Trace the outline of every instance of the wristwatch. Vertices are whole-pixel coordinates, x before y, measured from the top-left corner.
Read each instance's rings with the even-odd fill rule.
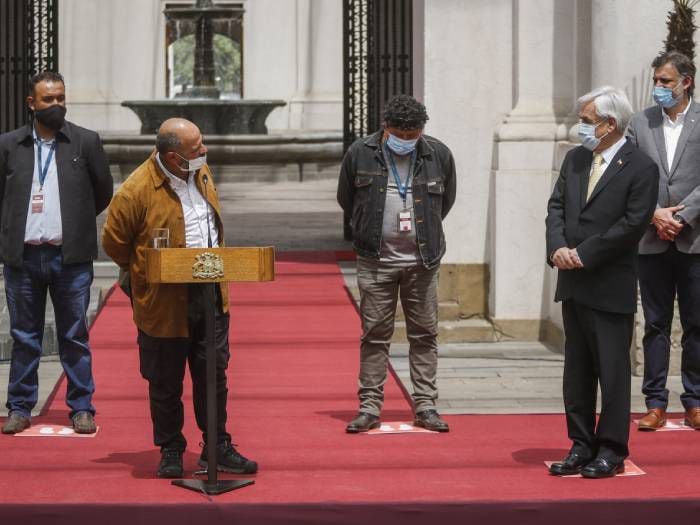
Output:
[[[679,214],[677,213],[672,216],[673,220],[682,224],[685,225],[686,223],[685,219]]]

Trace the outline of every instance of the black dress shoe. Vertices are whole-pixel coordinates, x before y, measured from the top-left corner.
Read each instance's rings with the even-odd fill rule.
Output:
[[[380,426],[380,417],[364,412],[360,412],[357,417],[348,424],[346,428],[346,433],[353,433],[366,432],[372,429],[379,428]]]
[[[577,453],[572,452],[561,462],[554,463],[550,466],[549,471],[552,475],[563,476],[579,474],[586,465],[591,461],[589,457],[585,457]]]
[[[414,426],[418,427],[422,427],[428,430],[440,432],[449,432],[449,426],[445,421],[441,419],[437,411],[433,409],[428,409],[415,414]]]
[[[617,474],[624,472],[625,468],[624,464],[624,460],[617,461],[610,460],[603,457],[598,457],[585,466],[581,471],[581,475],[586,478],[596,479],[601,478],[606,478],[615,476]]]
[[[166,448],[161,451],[161,460],[158,467],[157,473],[157,477],[162,478],[182,478],[184,474],[183,463],[182,456],[183,452],[179,450]]]

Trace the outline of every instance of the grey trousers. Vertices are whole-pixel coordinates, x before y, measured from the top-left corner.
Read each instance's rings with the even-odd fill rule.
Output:
[[[439,266],[428,271],[422,264],[406,267],[394,266],[363,258],[357,258],[357,275],[360,294],[360,311],[362,326],[360,357],[359,390],[360,411],[379,416],[383,405],[390,344],[393,335],[397,301],[400,296],[405,316],[409,349],[410,376],[413,388],[413,399],[416,412],[435,408],[438,395],[436,380],[437,369],[438,299],[438,284]]]

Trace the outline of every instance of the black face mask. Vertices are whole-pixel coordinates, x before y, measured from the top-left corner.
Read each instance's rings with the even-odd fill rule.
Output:
[[[62,127],[65,120],[66,110],[65,106],[53,105],[38,111],[35,111],[34,115],[37,121],[51,130],[57,131]]]

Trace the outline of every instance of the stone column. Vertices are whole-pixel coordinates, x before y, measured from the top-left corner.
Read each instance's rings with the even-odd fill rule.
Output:
[[[576,88],[576,68],[577,0],[520,0],[514,3],[514,71],[516,104],[497,131],[492,187],[491,250],[490,316],[506,335],[522,339],[538,339],[545,334],[547,327],[541,321],[547,317],[552,298],[547,276],[545,234],[546,206],[556,172],[553,167],[557,162],[557,144],[566,139],[573,120],[572,113]]]
[[[591,75],[592,86],[611,85],[625,90],[636,112],[651,104],[651,61],[664,47],[663,42],[666,37],[666,14],[672,7],[672,2],[659,2],[655,0],[617,0],[613,2],[605,0],[592,0],[591,16],[592,20]]]
[[[289,102],[289,127],[293,129],[326,129],[337,130],[342,127],[342,61],[338,58],[342,56],[342,11],[340,3],[328,2],[321,0],[296,0],[296,50],[295,91]]]
[[[88,2],[77,0],[62,0],[59,4],[59,29],[60,68],[66,79],[68,111],[68,119],[82,126],[102,131],[138,130],[140,126],[139,119],[128,109],[120,105],[123,100],[162,98],[165,94],[164,38],[165,26],[161,0],[122,0],[118,3],[107,0],[96,0]]]
[[[456,203],[444,221],[447,251],[442,261],[440,278],[441,302],[455,301],[459,307],[459,315],[467,326],[475,326],[476,318],[488,317],[489,257],[489,219],[492,212],[490,200],[494,149],[494,136],[501,121],[513,109],[512,0],[475,1],[471,0],[431,0],[414,3],[414,28],[414,38],[423,38],[422,53],[422,78],[414,76],[423,91],[425,103],[429,116],[425,132],[443,141],[453,152],[457,174]],[[476,326],[480,333],[462,332],[462,340],[483,340],[480,327]],[[483,320],[492,335],[491,326]],[[452,333],[458,333],[456,325]],[[447,319],[442,313],[441,321]]]
[[[308,99],[311,89],[311,60],[312,56],[311,43],[311,36],[312,4],[311,0],[296,0],[296,90],[289,103],[290,107],[290,129],[304,129],[304,115],[305,103]]]
[[[607,84],[624,89],[635,111],[639,111],[653,104],[651,97],[652,84],[651,79],[652,72],[650,64],[653,59],[664,47],[663,42],[667,34],[667,28],[665,22],[667,13],[672,7],[671,2],[659,2],[652,0],[619,0],[612,2],[601,0],[593,0],[592,17],[592,39],[596,44],[592,49],[592,84],[595,86]],[[644,319],[640,300],[639,302],[631,355],[633,375],[643,375],[643,353],[642,344]],[[680,374],[681,342],[682,330],[680,324],[676,304],[671,336],[671,354],[669,374],[676,375]],[[637,37],[645,34],[644,38]]]

